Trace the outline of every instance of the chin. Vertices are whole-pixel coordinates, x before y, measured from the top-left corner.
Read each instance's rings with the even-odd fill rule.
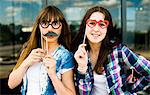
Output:
[[[91,41],[91,43],[97,44],[101,42],[102,41]]]

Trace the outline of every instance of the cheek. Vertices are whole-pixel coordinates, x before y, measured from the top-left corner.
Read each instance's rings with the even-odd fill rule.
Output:
[[[61,34],[62,28],[61,26],[57,31],[58,34]]]
[[[47,33],[45,28],[44,30],[43,28],[39,26],[40,32],[43,34]]]
[[[93,30],[87,26],[86,25],[85,32],[87,35]]]
[[[107,32],[107,29],[103,29],[102,32],[104,34],[108,33]]]
[[[91,37],[91,35],[90,31],[88,31],[86,32],[86,36],[89,40]]]

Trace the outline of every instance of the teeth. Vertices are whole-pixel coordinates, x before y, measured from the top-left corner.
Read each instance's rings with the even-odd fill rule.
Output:
[[[90,35],[96,36],[100,36],[100,34],[93,34],[93,33]]]

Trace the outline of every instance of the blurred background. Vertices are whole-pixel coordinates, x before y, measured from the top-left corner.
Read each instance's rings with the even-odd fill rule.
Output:
[[[87,9],[89,9],[91,6],[100,5],[105,7],[111,12],[115,29],[116,29],[116,33],[122,42],[124,43],[131,49],[138,54],[143,56],[150,60],[150,1],[148,0],[0,0],[0,55],[0,95],[19,95],[20,93],[20,86],[12,90],[9,89],[7,85],[8,77],[15,64],[19,54],[22,46],[24,42],[26,42],[31,33],[33,23],[34,23],[35,19],[41,8],[45,7],[47,5],[54,5],[61,9],[62,12],[64,13],[67,20],[70,26],[72,33],[72,38],[76,33],[78,29],[81,22],[81,20]],[[149,89],[143,88],[143,91],[138,93],[140,95],[148,95]]]

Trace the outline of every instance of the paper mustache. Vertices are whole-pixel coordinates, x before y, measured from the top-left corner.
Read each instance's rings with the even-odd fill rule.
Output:
[[[45,34],[43,35],[48,37],[49,36],[57,36],[59,35],[54,32],[49,32]]]

